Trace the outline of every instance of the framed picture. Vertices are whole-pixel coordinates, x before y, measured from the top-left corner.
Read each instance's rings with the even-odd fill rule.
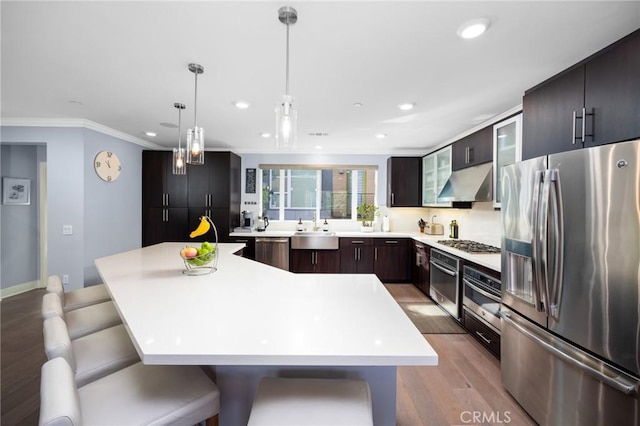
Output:
[[[3,177],[3,204],[8,205],[30,205],[30,179]]]

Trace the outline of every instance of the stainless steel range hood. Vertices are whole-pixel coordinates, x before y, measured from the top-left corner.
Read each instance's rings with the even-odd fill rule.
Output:
[[[492,162],[482,164],[455,171],[453,171],[438,197],[438,201],[445,202],[461,202],[492,201]]]

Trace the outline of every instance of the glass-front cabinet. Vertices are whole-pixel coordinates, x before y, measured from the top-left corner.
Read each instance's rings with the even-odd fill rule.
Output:
[[[423,157],[423,188],[422,205],[426,207],[451,207],[451,202],[438,202],[437,198],[439,193],[443,188],[451,174],[451,145],[447,147]]]
[[[522,156],[521,152],[522,140],[522,113],[498,123],[493,126],[493,180],[494,196],[493,205],[496,209],[501,207],[501,189],[502,167],[521,161]]]

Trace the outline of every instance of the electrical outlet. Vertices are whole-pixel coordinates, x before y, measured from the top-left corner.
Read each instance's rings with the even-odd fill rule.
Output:
[[[67,274],[63,275],[62,276],[62,283],[65,285],[69,284],[69,275],[65,275]]]
[[[63,225],[63,235],[72,235],[73,231],[72,230],[72,225]]]

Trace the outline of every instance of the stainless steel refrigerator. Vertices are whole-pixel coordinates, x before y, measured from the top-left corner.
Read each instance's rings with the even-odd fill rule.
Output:
[[[555,154],[518,163],[502,168],[502,243],[501,368],[503,385],[529,414],[541,425],[640,425],[639,387],[640,377],[640,140]]]

